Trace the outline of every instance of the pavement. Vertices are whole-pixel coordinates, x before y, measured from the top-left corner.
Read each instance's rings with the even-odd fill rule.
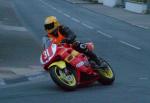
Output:
[[[128,11],[121,7],[115,7],[113,8],[105,6],[101,4],[91,2],[84,0],[65,0],[67,1],[74,4],[79,4],[83,7],[88,9],[94,12],[102,14],[106,16],[112,17],[116,19],[120,20],[135,26],[145,29],[150,29],[150,14],[139,14]]]
[[[46,74],[39,63],[40,47],[37,42],[33,37],[33,33],[30,31],[25,27],[23,25],[19,18],[18,18],[16,13],[12,8],[13,5],[7,0],[0,0],[0,48],[0,86],[4,86],[8,84],[12,84],[21,82],[33,80],[33,79],[38,78]],[[34,54],[35,50],[39,51],[36,54],[35,52]]]

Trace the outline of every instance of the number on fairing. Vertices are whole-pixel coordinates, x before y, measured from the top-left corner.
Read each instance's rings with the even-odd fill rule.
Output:
[[[47,48],[43,53],[44,59],[47,59],[49,57],[49,53]]]

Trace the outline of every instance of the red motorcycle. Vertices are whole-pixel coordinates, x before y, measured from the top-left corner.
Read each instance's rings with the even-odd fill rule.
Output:
[[[43,65],[45,70],[49,72],[52,79],[58,86],[65,90],[73,90],[77,88],[77,86],[83,85],[87,85],[93,83],[97,81],[102,84],[105,85],[111,85],[115,79],[115,75],[110,65],[104,60],[103,60],[106,66],[107,64],[107,68],[93,68],[92,64],[95,62],[90,61],[88,57],[82,53],[80,53],[74,49],[73,49],[72,45],[64,43],[60,44],[54,44],[52,41],[47,48],[45,48],[41,55],[40,60]],[[94,48],[94,47],[93,43],[89,42],[91,43],[86,43],[86,45],[89,50],[93,50]],[[100,58],[101,60],[103,59],[101,58]]]

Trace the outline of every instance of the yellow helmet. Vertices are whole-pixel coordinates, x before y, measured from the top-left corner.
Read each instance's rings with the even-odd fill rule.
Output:
[[[60,24],[55,16],[50,16],[46,17],[44,25],[45,30],[49,33],[53,32],[59,25],[60,27]]]

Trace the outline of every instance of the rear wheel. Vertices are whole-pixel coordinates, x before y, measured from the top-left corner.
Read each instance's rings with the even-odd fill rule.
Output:
[[[50,68],[50,74],[53,81],[59,86],[65,90],[72,90],[76,89],[77,85],[77,84],[74,74],[69,70],[66,68],[62,69],[58,68],[60,67],[54,66]]]
[[[108,66],[105,68],[100,68],[97,70],[100,76],[100,79],[98,80],[101,84],[106,85],[110,85],[114,82],[115,78],[115,76],[114,72],[111,67],[107,62],[103,60],[103,62],[106,63],[104,64]]]

